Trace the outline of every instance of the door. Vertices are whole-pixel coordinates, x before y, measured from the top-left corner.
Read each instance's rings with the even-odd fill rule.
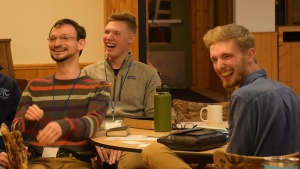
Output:
[[[148,33],[149,47],[149,61],[161,74],[162,82],[171,88],[189,88],[188,78],[188,74],[191,70],[190,66],[186,66],[190,64],[191,47],[190,32],[190,0],[148,0],[148,17],[149,15],[148,25],[149,35]]]

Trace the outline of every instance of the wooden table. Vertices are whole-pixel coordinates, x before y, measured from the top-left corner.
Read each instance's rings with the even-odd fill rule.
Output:
[[[144,147],[153,142],[156,142],[156,138],[157,138],[169,133],[170,132],[156,132],[153,130],[138,129],[134,128],[130,128],[130,133],[129,137],[135,136],[131,140],[127,137],[122,138],[116,137],[117,138],[107,137],[104,130],[97,133],[96,134],[91,140],[93,144],[103,147],[117,150],[133,152],[137,152],[140,153],[143,149]],[[224,146],[219,148],[196,152],[192,151],[181,151],[173,150],[175,153],[188,163],[197,163],[200,161],[198,160],[204,161],[213,162],[212,158],[214,151],[219,150],[225,151],[226,147],[227,146]],[[199,126],[211,126],[207,124],[203,123],[199,124],[197,125]],[[217,125],[217,127],[226,127],[227,123],[222,124],[224,125]],[[210,125],[213,127],[214,127],[214,125]],[[141,136],[140,138],[137,136]]]

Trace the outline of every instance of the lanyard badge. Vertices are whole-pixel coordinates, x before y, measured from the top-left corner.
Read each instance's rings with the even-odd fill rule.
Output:
[[[42,155],[42,157],[56,157],[60,147],[58,146],[53,146],[51,147],[44,147]]]
[[[132,62],[130,62],[129,66],[126,73],[125,77],[121,83],[121,86],[117,97],[115,101],[113,103],[112,99],[110,99],[110,103],[112,111],[112,117],[114,122],[115,120],[114,115],[116,103],[119,101],[120,95],[124,85],[125,81],[127,78],[131,65]],[[107,62],[104,62],[104,70],[106,78],[107,83],[108,81],[106,70],[106,65],[105,63]]]

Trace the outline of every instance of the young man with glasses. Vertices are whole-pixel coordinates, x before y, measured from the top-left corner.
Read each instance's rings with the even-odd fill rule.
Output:
[[[92,166],[91,159],[95,156],[92,150],[96,149],[91,145],[89,140],[99,128],[105,117],[109,102],[110,86],[105,80],[96,80],[86,75],[80,70],[79,63],[79,58],[86,43],[85,39],[86,35],[85,29],[73,20],[69,19],[63,19],[56,22],[50,31],[48,40],[50,54],[52,58],[56,63],[56,72],[50,77],[32,79],[24,91],[14,119],[12,125],[12,130],[19,130],[25,139],[32,134],[32,138],[29,143],[29,150],[32,154],[27,167],[34,169],[53,168],[83,168],[90,169]]]
[[[103,36],[103,41],[105,48],[105,60],[99,62],[88,66],[83,69],[84,72],[94,78],[99,79],[104,79],[110,83],[112,87],[112,91],[110,97],[110,106],[107,113],[108,121],[109,119],[117,120],[122,119],[126,116],[133,117],[154,117],[154,96],[156,92],[156,88],[161,85],[161,81],[157,71],[152,67],[143,63],[133,60],[133,53],[129,52],[130,47],[134,40],[136,33],[137,25],[135,16],[128,12],[118,12],[110,15]],[[140,153],[134,153],[124,152],[97,147],[97,148],[101,162],[105,162],[111,165],[116,163],[118,161],[118,168],[145,168],[145,167],[142,161]]]

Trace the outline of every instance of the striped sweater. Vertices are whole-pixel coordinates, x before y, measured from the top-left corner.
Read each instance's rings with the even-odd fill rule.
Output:
[[[42,153],[44,147],[38,143],[36,137],[38,134],[39,130],[43,129],[49,122],[54,121],[58,122],[62,128],[62,137],[54,143],[60,146],[60,148],[74,153],[83,154],[91,154],[92,147],[90,144],[89,140],[100,127],[106,114],[109,102],[110,88],[109,84],[107,82],[93,79],[88,76],[84,76],[79,78],[75,86],[74,85],[76,79],[68,80],[59,80],[55,79],[54,84],[54,91],[53,88],[53,78],[51,77],[35,79],[31,80],[22,95],[15,118],[12,123],[12,130],[20,130],[24,139],[32,135],[32,139],[29,143],[30,152]],[[33,104],[35,104],[44,111],[44,117],[39,121],[31,121],[25,120],[24,116],[28,107]],[[74,88],[72,92],[73,85]]]

